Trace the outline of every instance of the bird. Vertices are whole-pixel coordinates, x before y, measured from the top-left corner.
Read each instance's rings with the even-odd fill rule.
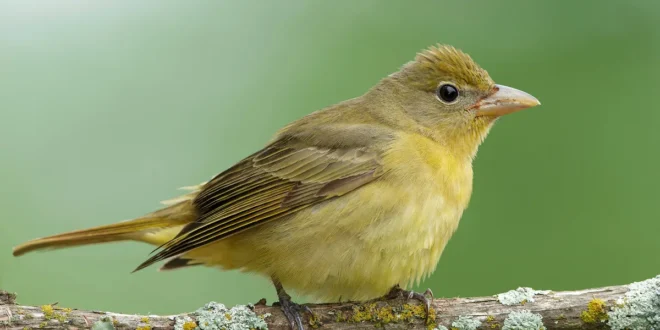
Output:
[[[434,271],[469,202],[473,186],[473,161],[479,147],[497,120],[507,114],[540,105],[537,99],[526,92],[497,83],[468,54],[450,45],[437,44],[416,52],[414,57],[361,95],[312,112],[282,127],[265,145],[205,182],[189,187],[184,195],[165,202],[162,208],[134,219],[27,241],[12,249],[15,257],[32,251],[120,241],[140,241],[156,246],[150,257],[137,267],[136,271],[162,261],[161,270],[172,270],[202,265],[227,270],[237,270],[261,275],[271,280],[276,290],[280,305],[292,329],[303,329],[301,317],[305,307],[292,301],[287,290],[308,297],[314,302],[361,301],[399,293],[429,303],[428,292],[421,294],[406,289],[426,278]]]

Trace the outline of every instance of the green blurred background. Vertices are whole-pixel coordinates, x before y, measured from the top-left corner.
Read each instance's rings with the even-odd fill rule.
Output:
[[[538,97],[544,105],[503,119],[495,126],[475,161],[474,196],[434,275],[419,286],[445,297],[495,294],[519,286],[561,290],[620,284],[645,279],[660,273],[660,174],[660,136],[657,132],[660,64],[660,1],[279,1],[52,1],[0,0],[0,288],[18,293],[21,304],[59,303],[64,306],[131,313],[171,313],[192,310],[211,300],[232,304],[276,298],[268,281],[254,275],[197,268],[165,273],[156,272],[156,267],[130,275],[153,247],[136,243],[120,243],[11,257],[11,247],[28,239],[135,217],[159,207],[158,201],[177,196],[176,188],[204,181],[262,146],[279,127],[314,110],[360,94],[414,56],[417,51],[438,42],[453,44],[471,54],[497,82],[522,89]]]

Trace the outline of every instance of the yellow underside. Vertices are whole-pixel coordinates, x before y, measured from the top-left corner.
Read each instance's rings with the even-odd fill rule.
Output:
[[[455,230],[471,193],[472,179],[471,161],[464,159],[457,159],[436,144],[422,137],[407,135],[397,140],[384,163],[390,165],[382,178],[340,198],[327,201],[303,210],[291,217],[268,223],[189,252],[185,256],[224,269],[238,269],[278,278],[286,289],[306,296],[315,301],[361,300],[383,296],[395,283],[405,287],[428,276],[434,269],[447,242]],[[156,245],[172,237],[179,229],[173,228],[166,231],[151,234],[145,240]]]

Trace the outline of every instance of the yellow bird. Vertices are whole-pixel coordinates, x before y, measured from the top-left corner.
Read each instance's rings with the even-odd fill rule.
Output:
[[[362,300],[380,297],[388,293],[404,293],[428,303],[424,295],[401,290],[426,277],[434,271],[445,246],[457,227],[470,198],[473,178],[472,163],[478,148],[497,118],[505,114],[540,104],[536,98],[522,91],[494,83],[490,76],[466,54],[450,46],[440,45],[421,51],[415,58],[362,95],[312,113],[282,128],[266,146],[204,183],[189,188],[189,194],[167,202],[167,207],[133,220],[32,240],[16,247],[12,254],[18,256],[34,250],[127,240],[141,241],[158,246],[158,252],[139,266],[137,270],[167,259],[161,270],[201,265],[258,273],[273,280],[283,310],[293,328],[302,328],[300,317],[301,306],[293,303],[284,288],[320,301]]]

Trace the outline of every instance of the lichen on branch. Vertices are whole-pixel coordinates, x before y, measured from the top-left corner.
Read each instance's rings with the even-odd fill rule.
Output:
[[[311,329],[351,330],[372,328],[434,330],[467,330],[490,329],[512,330],[595,329],[633,330],[660,329],[660,276],[651,279],[626,285],[565,292],[542,291],[529,288],[520,288],[501,294],[487,297],[436,299],[432,302],[431,315],[427,318],[424,307],[415,301],[402,298],[389,300],[384,299],[365,302],[309,305],[312,315],[305,313],[304,318],[306,328]],[[269,306],[264,303],[254,305],[241,305],[228,308],[221,304],[212,302],[193,312],[164,316],[145,316],[81,310],[54,305],[24,306],[17,304],[15,295],[0,290],[0,330],[63,329],[124,330],[289,330],[289,323],[277,306]]]

